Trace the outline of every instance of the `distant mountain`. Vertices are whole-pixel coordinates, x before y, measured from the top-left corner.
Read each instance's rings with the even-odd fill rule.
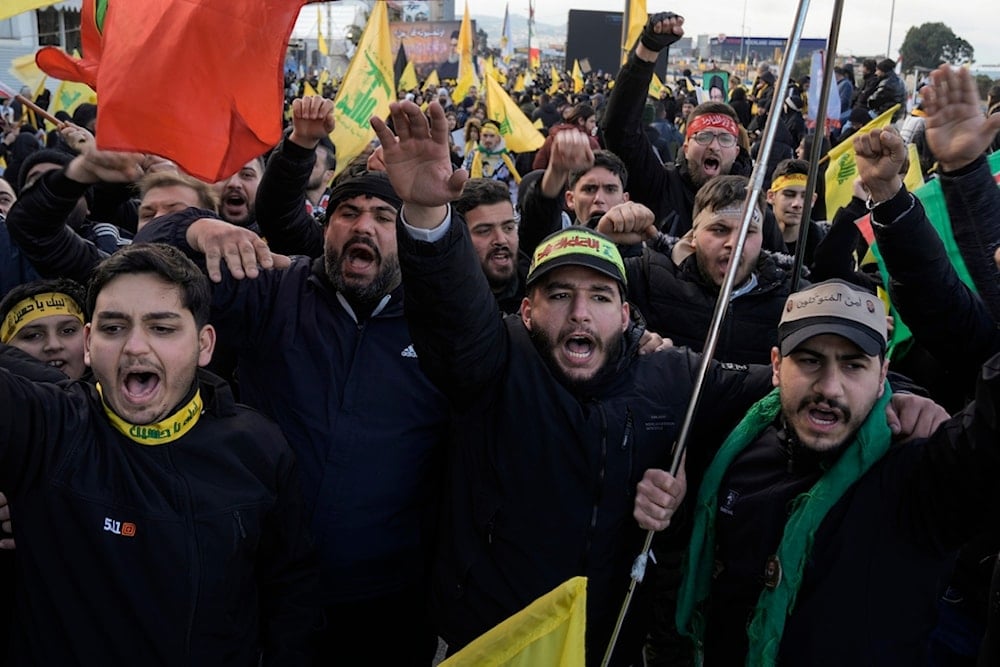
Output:
[[[536,43],[542,48],[549,48],[555,45],[562,47],[566,40],[566,24],[558,25],[535,22],[534,31]],[[488,36],[488,44],[490,48],[499,48],[503,24],[503,17],[475,16],[470,17],[476,22],[477,28],[486,32]],[[516,47],[522,47],[527,45],[528,34],[527,17],[511,14],[511,28],[512,38]]]

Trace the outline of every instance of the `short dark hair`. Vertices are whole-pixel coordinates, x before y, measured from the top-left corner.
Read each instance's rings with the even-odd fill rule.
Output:
[[[773,172],[772,179],[775,179],[781,176],[792,174],[797,174],[808,175],[809,169],[809,163],[805,160],[793,158],[783,160],[777,164]]]
[[[317,148],[322,148],[326,150],[325,167],[328,170],[335,170],[337,162],[336,157],[336,148],[332,141],[327,137],[322,137],[319,141]]]
[[[696,195],[693,210],[693,217],[697,217],[701,211],[709,208],[714,211],[736,204],[742,204],[747,195],[748,177],[736,175],[722,175],[711,179],[699,189]],[[759,196],[756,201],[756,208],[763,214],[761,199]]]
[[[198,327],[202,327],[209,322],[211,299],[211,292],[208,279],[194,263],[178,249],[170,245],[138,243],[122,248],[101,262],[94,271],[88,290],[86,311],[92,314],[99,294],[111,281],[123,275],[152,274],[177,287],[180,291],[182,305],[191,312]]]
[[[85,320],[89,320],[89,312],[87,306],[86,291],[84,287],[75,281],[63,278],[32,281],[14,286],[0,301],[0,322],[4,319],[13,307],[22,300],[42,294],[53,292],[65,294],[73,300],[84,313]]]
[[[461,195],[451,203],[454,211],[464,216],[469,211],[479,206],[495,204],[505,202],[510,202],[510,190],[504,182],[485,178],[475,178],[465,182]]]
[[[878,62],[876,69],[884,73],[888,73],[894,71],[896,66],[896,62],[891,59],[887,58]]]
[[[606,169],[618,177],[621,181],[623,191],[627,189],[628,173],[627,169],[623,161],[613,152],[601,149],[594,151],[594,162],[593,166],[577,171],[571,172],[568,181],[568,188],[572,189],[580,178],[595,168],[601,167]]]

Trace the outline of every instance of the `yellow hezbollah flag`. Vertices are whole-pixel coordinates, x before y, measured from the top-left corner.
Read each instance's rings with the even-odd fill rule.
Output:
[[[517,77],[513,86],[513,92],[525,92],[525,77],[523,73],[519,73]]]
[[[71,115],[80,104],[86,103],[97,104],[97,94],[87,85],[79,82],[61,81],[52,98],[48,111],[53,115],[59,111],[64,111]]]
[[[5,0],[0,5],[0,21],[31,10],[40,8],[55,4],[63,0]]]
[[[468,5],[466,0],[463,17],[459,33],[457,49],[459,53],[458,77],[452,96],[453,101],[457,104],[463,100],[472,86],[479,86],[473,63],[473,36]]]
[[[487,114],[490,119],[497,121],[506,146],[511,151],[517,153],[534,151],[541,147],[544,142],[544,137],[506,93],[497,81],[488,76],[485,83]]]
[[[585,664],[584,640],[586,621],[586,577],[575,577],[534,601],[524,609],[505,620],[441,663],[441,667],[580,667]]]
[[[554,66],[550,66],[550,74],[551,84],[547,92],[549,95],[553,95],[558,91],[558,87],[561,81],[561,79],[558,72]]]
[[[574,93],[579,93],[583,91],[585,83],[581,69],[578,61],[575,58],[572,73],[572,77],[574,84]]]
[[[339,171],[364,150],[375,136],[369,122],[371,116],[388,117],[390,101],[394,99],[393,63],[389,27],[385,2],[376,2],[355,54],[343,78],[343,83],[334,102],[335,128],[330,137],[337,149]]]
[[[303,97],[318,97],[319,95],[310,83],[306,79],[303,83]]]
[[[658,76],[654,73],[648,89],[648,96],[659,101],[663,87],[662,83]]]
[[[641,32],[647,21],[647,13],[646,0],[629,0],[629,21],[628,30],[622,48],[622,52],[621,63],[624,64],[629,51],[639,38]]]
[[[854,180],[858,174],[855,151],[853,147],[853,142],[850,138],[835,146],[829,153],[829,165],[826,171],[826,199],[827,211],[832,215],[840,208],[851,201]],[[899,105],[894,106],[862,127],[858,132],[859,134],[887,126]]]
[[[436,89],[440,87],[441,83],[436,69],[433,69],[426,79],[424,83],[424,89],[432,87]]]
[[[35,61],[35,55],[32,53],[19,56],[11,60],[11,66],[8,68],[8,72],[33,91],[31,99],[35,99],[43,90],[46,79],[46,75],[37,65]]]

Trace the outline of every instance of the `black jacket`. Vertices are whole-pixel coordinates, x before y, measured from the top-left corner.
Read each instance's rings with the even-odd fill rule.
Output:
[[[463,222],[455,216],[444,238],[434,244],[415,241],[401,225],[398,231],[408,319],[423,369],[453,403],[456,412],[449,489],[435,574],[433,601],[441,635],[451,644],[459,647],[574,575],[588,575],[587,626],[588,665],[599,663],[628,583],[630,566],[643,537],[632,516],[635,487],[647,467],[665,467],[692,389],[698,356],[679,349],[642,357],[636,355],[639,330],[630,329],[610,371],[574,391],[562,383],[536,348],[519,317],[500,319]],[[711,366],[702,405],[711,406],[711,419],[698,420],[699,444],[718,436],[771,386],[769,368],[727,369]],[[630,622],[615,657],[620,661],[633,656],[641,642]],[[644,623],[644,614],[632,612],[631,621]]]
[[[0,415],[0,487],[13,499],[19,576],[14,653],[17,665],[208,665],[255,666],[263,653],[265,665],[311,665],[310,642],[321,618],[314,596],[317,574],[291,450],[275,425],[254,412],[234,404],[227,386],[212,375],[198,376],[205,411],[190,433],[171,443],[151,446],[136,444],[110,424],[94,386],[81,382],[37,383],[3,369],[0,373],[0,403],[8,407]]]
[[[629,298],[645,316],[649,329],[672,339],[675,345],[687,346],[696,351],[701,351],[711,322],[719,290],[705,278],[698,269],[695,255],[690,255],[677,266],[669,255],[673,240],[661,235],[644,249],[641,257],[625,260],[629,286]],[[790,256],[762,252],[754,272],[757,277],[757,285],[750,291],[731,300],[718,340],[715,358],[724,362],[766,364],[770,362],[770,349],[777,344],[777,326],[790,289],[792,273]]]
[[[360,318],[326,278],[322,257],[312,261],[299,256],[288,269],[263,271],[257,279],[237,281],[226,274],[222,284],[213,284],[212,321],[219,333],[219,340],[237,349],[242,400],[276,420],[297,455],[306,507],[322,564],[320,593],[326,605],[390,596],[425,585],[434,542],[448,418],[448,404],[421,371],[403,313],[402,288],[395,289],[372,315]],[[141,240],[167,242],[180,248],[198,261],[204,260],[185,242],[186,229],[205,212],[192,209],[153,220],[139,234]]]
[[[323,253],[323,226],[306,211],[306,186],[315,162],[315,149],[311,150],[296,145],[285,137],[271,153],[258,187],[255,203],[256,218],[262,235],[273,252],[289,255],[304,255],[310,257],[320,257]]]
[[[876,115],[883,113],[894,105],[899,104],[899,108],[893,115],[891,122],[899,120],[906,112],[906,100],[907,96],[904,82],[894,72],[890,72],[878,78],[875,88],[867,100],[868,108]]]
[[[42,175],[36,183],[23,191],[8,213],[7,225],[10,236],[42,278],[68,278],[86,285],[95,266],[119,246],[116,228],[112,224],[88,225],[92,238],[87,239],[72,230],[66,223],[68,217],[89,186],[67,178],[63,170],[56,170]],[[103,241],[93,234],[105,234]]]
[[[683,151],[679,151],[674,164],[662,165],[645,134],[642,120],[643,102],[646,98],[655,65],[639,59],[632,52],[619,73],[611,93],[602,126],[607,147],[622,159],[631,175],[627,187],[631,200],[651,208],[658,228],[669,235],[679,237],[692,228],[694,199],[698,189],[690,177]],[[768,215],[764,225],[765,240],[764,247],[779,251],[784,248],[773,215]],[[741,148],[730,172],[734,175],[749,176],[754,168],[749,154]]]
[[[791,615],[787,620],[779,654],[779,664],[828,666],[877,665],[908,667],[926,663],[926,642],[937,616],[936,603],[950,573],[957,549],[996,518],[995,480],[1000,473],[998,402],[1000,398],[1000,358],[994,358],[983,370],[975,404],[939,429],[930,440],[895,446],[843,495],[819,525]],[[779,422],[768,429],[732,462],[719,490],[717,559],[706,639],[706,664],[742,664],[747,651],[746,626],[761,593],[764,566],[779,544],[792,500],[809,490],[829,467],[834,454],[818,455],[781,434]]]

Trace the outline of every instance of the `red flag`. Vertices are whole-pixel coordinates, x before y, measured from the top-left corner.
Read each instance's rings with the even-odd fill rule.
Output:
[[[77,60],[53,48],[42,49],[36,58],[40,68],[54,77],[87,83],[97,91],[100,110],[97,123],[98,146],[102,149],[153,153],[168,158],[196,177],[213,182],[234,174],[248,161],[266,151],[280,140],[283,99],[282,69],[287,42],[303,0],[144,0],[140,2],[111,2],[84,0],[81,21],[84,58]]]

